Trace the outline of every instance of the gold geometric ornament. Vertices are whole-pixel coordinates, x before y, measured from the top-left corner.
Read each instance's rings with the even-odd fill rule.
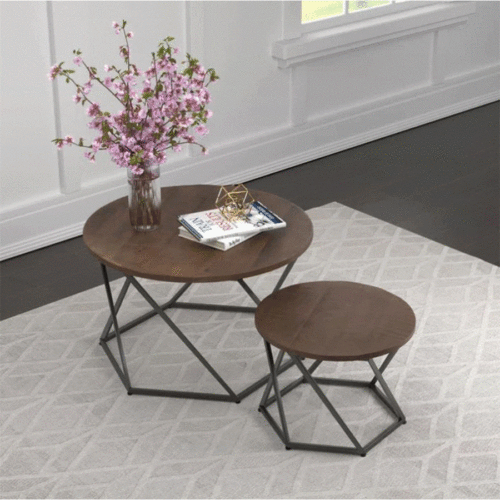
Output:
[[[230,221],[245,217],[249,212],[251,208],[251,205],[254,201],[247,188],[242,184],[238,184],[230,190],[227,189],[223,186],[221,186],[215,204],[225,218]]]

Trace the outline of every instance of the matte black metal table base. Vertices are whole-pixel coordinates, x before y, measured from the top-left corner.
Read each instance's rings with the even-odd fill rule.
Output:
[[[105,288],[111,315],[106,324],[100,339],[100,343],[130,396],[135,393],[140,395],[234,402],[238,403],[264,385],[271,379],[269,374],[264,376],[243,390],[237,393],[232,389],[166,313],[169,308],[179,308],[205,310],[214,310],[228,312],[241,312],[254,313],[257,307],[251,307],[198,303],[182,302],[178,301],[193,283],[185,283],[171,299],[163,305],[159,305],[133,276],[127,276],[115,302],[112,294],[106,266],[101,263]],[[134,387],[127,366],[127,362],[121,337],[123,333],[157,315],[160,316],[168,326],[187,347],[224,389],[225,393],[213,393]],[[117,316],[131,284],[150,305],[152,310],[120,327]],[[258,305],[261,301],[246,283],[241,279],[237,281],[254,302]],[[293,262],[286,266],[274,289],[275,292],[280,288],[293,266]],[[114,355],[107,344],[116,337],[119,359]],[[295,364],[291,359],[278,368],[280,373]]]
[[[396,353],[388,354],[379,368],[371,358],[368,362],[374,373],[373,379],[368,382],[363,381],[317,377],[313,377],[313,373],[323,361],[315,360],[308,369],[297,356],[289,354],[293,362],[303,375],[282,389],[279,388],[278,376],[281,371],[281,366],[284,352],[280,351],[275,362],[270,344],[265,340],[266,349],[271,375],[261,400],[259,410],[264,416],[285,445],[287,449],[297,449],[328,452],[349,454],[365,456],[368,451],[399,427],[407,421],[404,414],[382,376],[384,371]],[[306,382],[310,385],[353,444],[353,446],[336,446],[292,441],[288,428],[283,401],[283,396],[301,384]],[[319,386],[320,384],[341,386],[362,387],[372,391],[394,417],[395,421],[366,444],[362,446],[334,407]],[[267,408],[274,403],[278,404],[279,422],[270,414]],[[272,389],[275,395],[270,396]],[[377,386],[377,381],[381,388]]]

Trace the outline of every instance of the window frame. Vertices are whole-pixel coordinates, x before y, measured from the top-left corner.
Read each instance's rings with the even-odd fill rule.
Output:
[[[301,32],[304,33],[326,29],[361,21],[375,18],[390,14],[414,9],[420,6],[429,5],[438,1],[396,0],[392,0],[391,4],[374,7],[366,10],[361,10],[340,15],[316,20],[304,23],[300,22],[301,26]]]
[[[301,2],[284,0],[282,5],[283,11],[282,39],[274,42],[271,49],[272,57],[277,61],[279,68],[285,68],[323,57],[394,39],[405,37],[421,33],[437,31],[441,29],[466,23],[469,16],[475,12],[475,1],[408,2],[412,7],[390,12],[385,11],[376,16],[335,26],[310,30],[304,30],[301,21]]]

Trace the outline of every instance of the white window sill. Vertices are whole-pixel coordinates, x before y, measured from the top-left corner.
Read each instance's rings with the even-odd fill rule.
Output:
[[[390,40],[458,25],[467,22],[467,18],[475,12],[474,2],[443,2],[383,16],[338,27],[303,34],[297,38],[274,42],[272,46],[272,56],[277,60],[279,68],[285,68],[318,58]]]

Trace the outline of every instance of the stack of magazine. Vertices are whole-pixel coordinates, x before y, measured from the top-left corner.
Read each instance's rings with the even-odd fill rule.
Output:
[[[286,227],[286,222],[275,214],[259,201],[254,201],[249,211],[245,216],[232,220],[227,219],[218,208],[178,216],[178,220],[182,224],[179,228],[179,236],[220,250],[224,251],[241,243],[261,232]]]

